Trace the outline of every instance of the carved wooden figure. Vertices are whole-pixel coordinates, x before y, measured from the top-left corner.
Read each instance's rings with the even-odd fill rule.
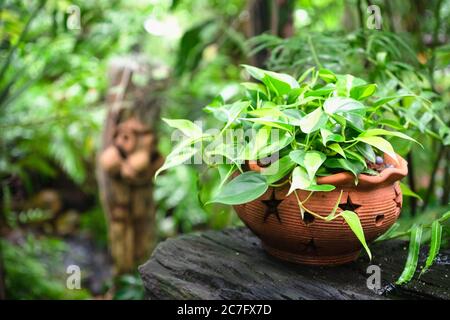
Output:
[[[107,98],[108,112],[104,130],[102,147],[98,159],[98,177],[101,193],[102,203],[108,218],[111,255],[113,257],[116,275],[134,271],[137,264],[147,258],[153,248],[155,241],[155,209],[152,196],[153,190],[152,177],[162,163],[162,158],[156,150],[157,140],[153,129],[159,116],[159,102],[155,93],[158,89],[158,82],[148,83],[141,87],[133,83],[133,75],[149,77],[150,71],[149,65],[134,57],[127,59],[120,59],[113,62],[110,69],[110,77],[111,87]]]

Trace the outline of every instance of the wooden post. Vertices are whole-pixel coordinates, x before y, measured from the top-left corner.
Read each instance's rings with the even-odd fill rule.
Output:
[[[162,84],[157,81],[147,81],[142,85],[137,85],[133,78],[150,79],[151,69],[150,65],[137,55],[132,57],[117,59],[111,63],[109,73],[110,87],[107,99],[108,112],[105,123],[101,149],[98,157],[97,174],[103,208],[107,216],[109,228],[110,250],[113,258],[116,275],[135,271],[135,266],[148,257],[155,244],[155,209],[152,195],[153,191],[152,179],[155,172],[162,163],[162,158],[156,150],[157,138],[154,129],[159,117],[160,105],[156,92]]]
[[[255,0],[253,1],[249,1],[248,8],[250,19],[247,31],[247,35],[250,37],[256,36],[266,32],[285,38],[292,36],[293,32],[293,14],[295,1],[291,0]],[[268,50],[263,50],[252,56],[252,64],[259,67],[263,67],[268,55]]]

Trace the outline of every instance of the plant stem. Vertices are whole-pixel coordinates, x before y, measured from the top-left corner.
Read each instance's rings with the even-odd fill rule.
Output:
[[[346,150],[352,147],[358,143],[360,141],[355,141],[357,142],[354,142],[350,145],[346,147],[343,148],[343,150]],[[352,140],[348,141],[351,142],[351,141]]]
[[[311,192],[303,202],[300,200],[296,190],[294,190],[294,193],[300,207],[300,208],[309,213],[315,217],[320,219],[328,221],[327,218],[328,217],[324,217],[317,213],[305,207],[304,204],[307,200],[308,201],[313,192]],[[332,218],[332,220],[339,217],[341,215],[339,214]]]
[[[306,151],[309,147],[309,142],[310,134],[307,134],[306,137],[305,145],[305,149]]]
[[[444,206],[448,205],[450,201],[450,161],[447,160],[445,166],[444,171],[444,175],[443,182],[444,180],[443,187],[443,194],[441,200],[441,204]],[[450,148],[446,148],[446,155],[443,159],[449,159],[450,157]]]
[[[436,7],[434,11],[435,24],[432,37],[432,41],[431,58],[430,58],[428,67],[429,75],[430,86],[432,90],[433,91],[437,93],[436,89],[435,88],[434,71],[436,58],[435,51],[435,47],[437,46],[439,29],[441,21],[440,13],[440,9],[443,1],[442,0],[438,0]]]
[[[360,28],[362,29],[364,36],[364,16],[363,12],[361,8],[362,2],[361,0],[358,0],[356,5],[357,9],[358,16]]]
[[[289,180],[286,180],[281,183],[277,184],[272,184],[269,186],[276,187],[280,187],[290,182]]]
[[[430,176],[430,180],[424,200],[423,204],[421,208],[422,211],[425,211],[429,203],[431,197],[434,191],[435,180],[437,171],[439,168],[440,161],[445,150],[445,148],[443,144],[441,144],[436,158]]]
[[[394,21],[392,11],[392,7],[391,9],[390,2],[392,0],[384,0],[385,8],[386,8],[386,12],[388,17],[390,30],[392,33],[396,33]]]
[[[311,52],[312,55],[315,62],[317,66],[317,67],[322,68],[322,66],[319,60],[313,44],[311,36],[308,36],[308,42]]]
[[[415,193],[416,193],[415,179],[414,168],[412,150],[408,153],[407,158],[407,160],[409,165],[408,168],[409,168],[408,173],[408,180],[410,189]],[[416,213],[417,209],[417,199],[414,197],[410,197],[410,204],[411,214],[413,217]]]
[[[221,182],[218,188],[220,190],[225,182],[226,182],[231,175],[234,171],[235,167],[235,165],[232,165],[230,169],[227,173],[225,177]]]
[[[386,70],[386,74],[394,80],[398,82],[398,83],[402,88],[406,90],[415,98],[422,101],[422,103],[426,110],[432,114],[434,119],[441,125],[445,127],[447,127],[446,123],[439,117],[436,115],[430,106],[432,104],[429,100],[417,95],[405,84],[398,78],[389,70]]]
[[[414,226],[405,231],[396,233],[391,236],[380,240],[377,239],[373,242],[378,242],[395,239],[407,236],[411,233],[411,231]],[[423,229],[424,228],[431,228],[433,222],[425,224],[422,224]],[[443,219],[443,215],[441,218],[437,219],[435,219],[441,223],[443,223],[448,219]],[[444,214],[445,216],[445,213]]]

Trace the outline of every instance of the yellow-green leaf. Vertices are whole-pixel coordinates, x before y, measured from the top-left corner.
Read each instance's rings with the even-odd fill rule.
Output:
[[[346,210],[341,213],[342,216],[345,220],[366,251],[371,261],[372,255],[370,250],[366,242],[364,233],[360,220],[358,216],[355,212]]]
[[[421,274],[425,273],[432,265],[436,257],[439,252],[441,243],[442,231],[443,228],[438,219],[432,222],[431,231],[431,235],[430,246],[428,256],[424,267],[421,272]]]
[[[394,161],[398,162],[396,153],[395,152],[392,146],[388,141],[383,138],[376,136],[360,136],[356,138],[356,140],[361,141],[373,146],[383,152],[389,155]]]
[[[423,228],[422,225],[418,225],[411,230],[409,247],[407,260],[403,271],[399,278],[395,283],[399,285],[404,284],[410,281],[413,277],[417,268],[417,265],[419,257],[420,246],[422,235]]]

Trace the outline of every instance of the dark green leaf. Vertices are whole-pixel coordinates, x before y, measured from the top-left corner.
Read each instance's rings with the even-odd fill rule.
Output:
[[[285,156],[280,159],[261,171],[262,175],[266,176],[267,182],[268,184],[272,184],[277,182],[281,179],[285,177],[294,167],[295,166],[295,162],[293,162],[289,156]]]
[[[208,203],[221,203],[230,205],[234,205],[243,204],[255,200],[266,192],[268,188],[268,184],[265,177],[258,173],[252,171],[248,171],[241,174],[232,180],[228,183],[224,185],[217,195]]]
[[[367,164],[363,156],[362,156],[358,153],[351,150],[351,149],[347,149],[345,150],[346,156],[346,158],[354,160],[359,161],[359,162],[365,169],[367,166]]]
[[[400,225],[398,222],[396,222],[383,234],[374,241],[375,242],[383,241],[386,240],[391,239],[391,237],[396,235],[396,231],[397,231]]]
[[[377,162],[376,161],[376,157],[375,153],[370,145],[365,143],[359,143],[355,145],[356,149],[368,160],[373,163]]]
[[[351,89],[350,94],[351,97],[357,100],[363,100],[371,96],[375,93],[377,86],[374,84],[365,84],[367,85],[362,85],[354,87]]]
[[[342,169],[342,171],[348,171],[352,172],[356,178],[360,172],[361,173],[364,168],[364,167],[360,162],[353,160],[339,158],[339,159],[334,158],[330,158],[325,161],[324,165],[329,168],[338,169]]]
[[[345,138],[341,135],[333,132],[327,129],[323,128],[320,129],[322,140],[323,145],[326,146],[328,142],[332,141],[335,142],[344,142],[345,140]]]
[[[422,200],[422,198],[416,193],[411,190],[408,185],[404,184],[405,183],[400,182],[400,186],[403,196],[408,197],[414,197],[420,200]]]
[[[207,29],[216,27],[214,19],[210,19],[199,24],[186,31],[182,36],[176,58],[175,73],[178,77],[189,70],[195,70],[201,60],[203,51],[212,40],[216,32],[206,32]],[[208,35],[206,38],[202,35]]]
[[[335,74],[330,70],[326,69],[320,69],[318,74],[321,79],[328,83],[332,83],[336,82],[337,78]]]
[[[335,90],[335,88],[334,84],[327,84],[327,85],[320,88],[309,91],[306,92],[304,96],[307,97],[313,96],[316,97],[320,97],[327,96]]]
[[[278,95],[288,94],[291,90],[295,88],[299,88],[298,82],[292,77],[290,75],[268,71],[251,66],[247,65],[242,65],[252,77],[262,82],[272,91]]]
[[[386,140],[380,137],[376,136],[360,136],[355,139],[363,142],[373,146],[380,150],[381,151],[389,155],[394,161],[398,161],[397,156],[391,144]]]
[[[449,219],[450,219],[450,211],[449,211],[445,213],[444,213],[442,217],[438,220],[442,223],[443,223]]]
[[[344,151],[341,146],[337,143],[335,143],[328,145],[328,148],[339,154],[343,157],[346,158],[346,155]]]

